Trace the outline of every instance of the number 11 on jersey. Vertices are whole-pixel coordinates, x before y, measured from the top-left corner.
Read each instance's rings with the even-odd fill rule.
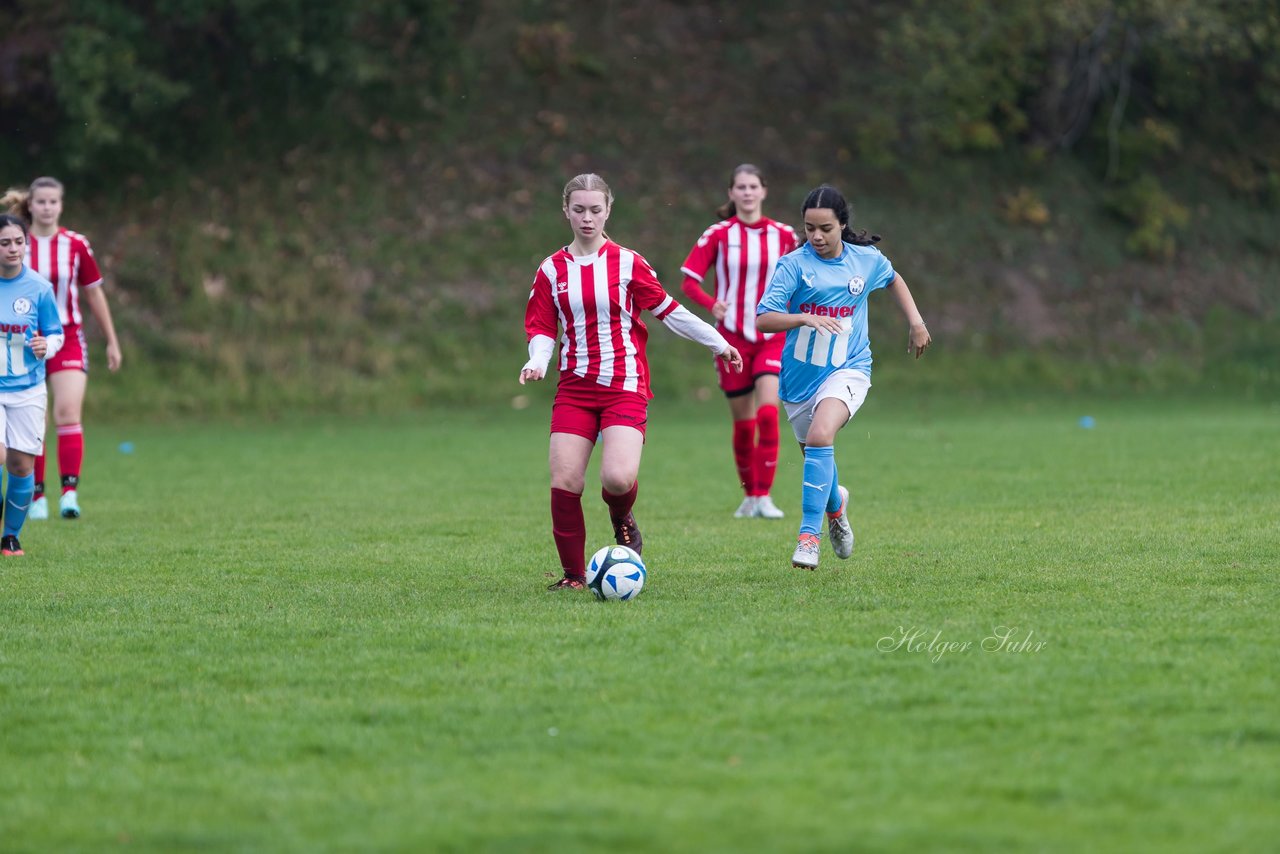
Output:
[[[5,334],[7,347],[6,372],[9,376],[21,376],[27,374],[30,370],[25,358],[25,353],[27,346],[27,338],[25,332],[10,332]]]

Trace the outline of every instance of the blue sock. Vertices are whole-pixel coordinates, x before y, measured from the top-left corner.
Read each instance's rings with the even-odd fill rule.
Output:
[[[829,493],[826,508],[826,512],[831,513],[837,513],[840,509],[842,501],[839,491],[839,481],[838,468],[833,457],[832,466],[832,475]]]
[[[3,536],[11,535],[16,536],[20,531],[25,521],[34,491],[35,478],[33,473],[21,478],[10,473],[7,494],[6,492],[3,522]]]
[[[799,533],[804,534],[819,534],[823,519],[824,510],[828,503],[828,497],[832,487],[834,471],[834,450],[832,446],[815,447],[811,446],[805,448],[804,457],[802,504],[802,519]]]

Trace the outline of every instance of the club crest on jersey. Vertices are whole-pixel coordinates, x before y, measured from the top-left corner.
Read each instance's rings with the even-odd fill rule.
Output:
[[[12,306],[13,312],[18,315],[27,315],[32,309],[32,304],[30,300],[25,297],[18,297],[14,302]]]
[[[853,276],[848,283],[848,289],[850,294],[856,297],[862,293],[865,287],[865,279],[860,276]]]

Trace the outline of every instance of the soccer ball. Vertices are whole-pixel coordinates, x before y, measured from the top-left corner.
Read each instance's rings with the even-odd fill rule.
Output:
[[[646,580],[646,567],[639,554],[628,547],[615,545],[602,548],[593,555],[586,569],[587,584],[599,600],[631,600],[640,593]]]

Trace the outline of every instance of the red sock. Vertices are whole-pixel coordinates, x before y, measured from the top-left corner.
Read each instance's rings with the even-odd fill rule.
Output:
[[[60,476],[64,484],[63,492],[76,488],[79,481],[83,456],[83,430],[80,424],[62,425],[56,427]]]
[[[611,519],[623,519],[633,508],[638,492],[638,481],[636,481],[628,492],[618,495],[611,494],[602,488],[602,497],[609,507]]]
[[[742,420],[734,420],[733,425],[733,433],[732,444],[735,462],[740,482],[745,494],[750,495],[755,495],[754,487],[753,460],[755,449],[755,437],[757,426],[756,418]]]
[[[757,422],[759,434],[759,442],[755,450],[753,470],[755,494],[763,496],[769,494],[775,478],[779,447],[779,420],[777,407],[772,406],[761,406],[757,412]]]
[[[585,578],[585,555],[586,531],[581,499],[581,495],[564,490],[551,488],[551,510],[554,540],[566,576],[582,579]]]
[[[46,459],[44,454],[39,454],[35,459],[34,467],[35,489],[33,496],[33,500],[38,499],[43,496],[45,491],[44,487],[46,468]]]

